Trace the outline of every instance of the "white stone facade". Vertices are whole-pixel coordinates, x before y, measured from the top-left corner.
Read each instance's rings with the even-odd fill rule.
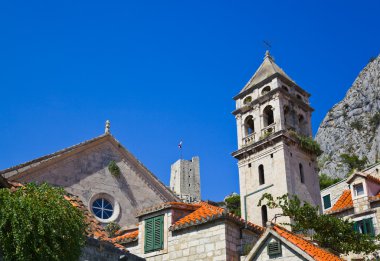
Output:
[[[200,177],[200,162],[199,157],[195,156],[190,160],[185,160],[181,159],[177,161],[171,165],[170,188],[173,192],[177,194],[184,202],[192,202],[201,200]]]

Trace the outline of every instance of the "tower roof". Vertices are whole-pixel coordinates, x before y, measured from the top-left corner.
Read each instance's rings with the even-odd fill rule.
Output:
[[[241,93],[247,90],[266,79],[276,74],[278,74],[284,77],[290,81],[294,83],[295,83],[274,61],[269,52],[270,51],[266,51],[265,55],[264,60],[260,66],[255,73],[244,87],[240,92]]]

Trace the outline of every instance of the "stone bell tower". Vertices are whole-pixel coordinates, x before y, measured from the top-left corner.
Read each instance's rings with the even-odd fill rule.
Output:
[[[298,196],[302,200],[320,206],[320,193],[318,176],[316,168],[316,152],[300,143],[299,137],[312,137],[311,122],[311,114],[313,110],[309,104],[310,94],[295,83],[275,62],[267,50],[263,62],[246,85],[234,99],[236,103],[236,110],[232,113],[236,116],[238,143],[238,150],[232,154],[238,161],[239,177],[242,212],[242,217],[257,224],[265,226],[267,221],[272,221],[276,214],[280,214],[280,209],[270,209],[266,206],[256,206],[264,193],[269,193],[274,197],[280,196],[287,193]],[[275,222],[290,222],[286,217],[278,217]]]

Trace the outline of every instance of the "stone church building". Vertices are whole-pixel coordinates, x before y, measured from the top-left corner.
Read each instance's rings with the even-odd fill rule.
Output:
[[[103,135],[62,150],[28,162],[0,171],[0,175],[9,180],[22,183],[35,182],[39,183],[46,182],[53,185],[63,187],[68,193],[78,196],[83,203],[91,210],[98,220],[104,224],[114,221],[126,228],[134,228],[139,221],[135,216],[138,210],[162,203],[181,201],[178,197],[159,180],[137,159],[114,138],[108,130]],[[113,160],[120,170],[120,175],[112,175],[108,167]]]

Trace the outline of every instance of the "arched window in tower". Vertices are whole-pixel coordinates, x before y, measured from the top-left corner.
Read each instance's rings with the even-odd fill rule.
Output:
[[[245,105],[248,104],[252,101],[252,97],[251,96],[247,96],[243,101],[244,106]]]
[[[262,224],[263,227],[266,227],[266,224],[268,220],[267,210],[267,206],[265,205],[264,204],[261,208]]]
[[[264,122],[264,127],[266,127],[272,124],[273,123],[274,123],[273,107],[269,105],[265,107],[263,112]]]
[[[264,168],[265,167],[261,164],[261,166],[260,164],[258,170],[259,172],[259,185],[265,184]]]
[[[300,162],[299,164],[299,169],[300,179],[301,183],[304,183],[304,175],[303,166]]]
[[[245,131],[245,135],[247,136],[253,133],[254,133],[254,125],[253,116],[249,116],[245,119],[244,123]]]
[[[289,107],[285,105],[283,108],[284,116],[284,120],[285,124],[290,124],[290,122],[289,118],[290,114],[289,115],[290,110]]]
[[[264,95],[271,91],[271,90],[270,86],[267,86],[263,88],[262,91],[262,95]]]
[[[306,128],[306,121],[303,115],[299,114],[298,117],[298,124],[300,132],[303,135],[308,136],[308,132]]]
[[[281,87],[285,90],[285,91],[289,93],[289,91],[288,87],[284,86]]]

